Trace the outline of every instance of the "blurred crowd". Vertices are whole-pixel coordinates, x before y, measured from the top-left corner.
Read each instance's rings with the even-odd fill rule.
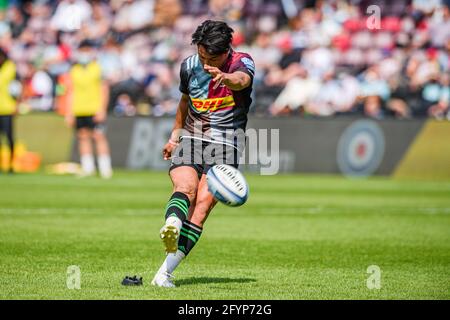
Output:
[[[81,41],[90,41],[95,49],[95,58],[101,66],[103,78],[110,88],[109,112],[118,116],[150,115],[159,116],[175,114],[179,97],[179,68],[183,59],[196,52],[196,48],[190,45],[191,34],[199,24],[207,18],[227,21],[235,31],[233,45],[235,50],[247,52],[254,58],[257,70],[254,82],[254,100],[251,111],[257,114],[280,116],[284,115],[329,116],[356,114],[380,119],[387,117],[405,118],[430,117],[450,120],[449,104],[450,94],[449,84],[450,20],[449,2],[438,0],[315,0],[113,0],[109,1],[61,0],[38,0],[34,1],[0,0],[0,45],[16,64],[18,77],[22,85],[19,112],[27,113],[31,110],[54,111],[64,115],[68,93],[67,76],[70,66],[82,58],[77,49]]]

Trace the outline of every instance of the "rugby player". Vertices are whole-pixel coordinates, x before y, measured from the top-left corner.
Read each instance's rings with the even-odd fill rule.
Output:
[[[207,20],[198,27],[192,36],[192,44],[197,46],[197,53],[185,59],[181,65],[180,76],[181,80],[179,88],[182,94],[178,107],[174,126],[169,140],[163,149],[164,160],[172,159],[169,173],[173,186],[173,191],[166,208],[164,225],[160,231],[160,236],[164,244],[167,254],[164,262],[152,280],[152,284],[161,287],[175,287],[172,273],[198,242],[209,214],[217,203],[207,188],[206,175],[209,168],[215,164],[224,163],[237,167],[244,145],[235,132],[244,132],[247,122],[247,115],[252,101],[251,96],[255,66],[251,57],[247,54],[234,51],[231,46],[233,30],[224,22]]]

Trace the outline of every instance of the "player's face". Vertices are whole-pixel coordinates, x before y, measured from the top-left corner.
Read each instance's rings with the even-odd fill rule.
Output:
[[[223,66],[228,56],[228,52],[223,54],[216,55],[212,55],[207,52],[205,48],[201,45],[199,45],[198,48],[198,52],[201,64],[205,66],[205,64],[210,66],[219,68]]]
[[[87,64],[93,60],[94,60],[95,54],[93,50],[89,47],[78,48],[78,55],[77,53],[78,62],[82,64]]]

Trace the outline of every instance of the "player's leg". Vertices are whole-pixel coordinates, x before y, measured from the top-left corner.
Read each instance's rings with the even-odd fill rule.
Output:
[[[203,168],[200,164],[195,163],[201,160],[196,157],[201,154],[201,143],[198,147],[191,139],[182,139],[176,149],[173,151],[171,156],[172,164],[169,170],[169,174],[173,185],[173,193],[167,205],[165,214],[166,222],[164,226],[161,230],[161,235],[168,253],[175,253],[177,249],[179,234],[183,221],[187,219],[191,205],[196,196],[199,181]]]
[[[105,128],[103,124],[96,124],[93,130],[93,136],[96,146],[98,164],[101,177],[106,179],[111,178],[113,173],[112,168],[111,162],[110,149],[108,141],[105,134]]]
[[[208,217],[212,209],[213,209],[217,202],[208,190],[206,178],[206,174],[203,174],[200,180],[199,184],[194,208],[188,220],[184,221],[181,229],[179,242],[178,244],[178,248],[186,257],[199,240],[202,233],[204,224]]]
[[[188,217],[191,204],[195,198],[198,186],[198,173],[192,166],[184,166],[172,167],[169,174],[173,185],[173,192],[167,204],[165,212],[165,224],[161,230],[160,234],[165,246],[167,253],[173,253],[177,251],[177,245],[181,227],[183,223]]]
[[[209,214],[214,207],[217,203],[217,202],[209,190],[207,185],[206,174],[203,174],[199,183],[195,205],[192,213],[188,220],[202,228]]]
[[[208,164],[205,164],[203,168],[203,173],[200,179],[198,187],[195,201],[193,205],[193,209],[187,220],[183,222],[183,225],[181,229],[178,247],[179,251],[182,251],[186,257],[199,240],[203,230],[203,227],[210,213],[217,203],[217,201],[208,189],[206,174],[210,166],[215,164],[226,163],[231,165],[237,167],[239,162],[240,154],[234,147],[216,144],[211,144],[204,149],[204,158]]]
[[[188,219],[184,222],[182,227],[178,246],[179,250],[183,252],[186,257],[199,240],[202,233],[204,224],[213,208],[217,203],[217,201],[209,191],[208,188],[206,176],[209,166],[208,164],[206,164],[198,186],[197,195],[193,210]],[[221,145],[210,145],[211,148],[209,149],[210,155],[206,157],[207,162],[211,165],[213,164],[226,163],[231,165],[237,167],[239,161],[240,153],[233,147]]]
[[[173,185],[173,193],[168,202],[165,215],[166,220],[165,224],[159,232],[166,248],[167,255],[163,263],[155,275],[151,283],[154,285],[162,287],[175,287],[171,280],[173,271],[181,262],[185,256],[184,252],[177,250],[178,244],[178,240],[183,223],[187,218],[190,212],[192,212],[191,203],[195,202],[198,185],[198,172],[194,167],[182,165],[177,167],[172,167],[170,171],[170,175]]]
[[[9,148],[10,152],[9,165],[9,172],[12,173],[14,172],[13,164],[14,156],[14,146],[13,121],[12,116],[4,116],[3,127],[8,143]]]
[[[189,253],[198,242],[202,232],[204,224],[217,202],[209,191],[207,185],[206,175],[209,165],[205,164],[202,168],[201,172],[203,173],[200,178],[195,199],[191,205],[188,219],[184,221],[180,233],[180,238],[178,242],[178,250],[174,253],[169,253],[160,269],[151,283],[163,287],[176,287],[171,280],[173,272],[181,262]],[[234,148],[229,148],[221,146],[212,146],[211,158],[207,157],[207,163],[226,163],[237,167],[240,156],[239,152]]]
[[[199,240],[202,233],[203,226],[210,212],[217,202],[207,189],[206,176],[204,173],[199,183],[196,197],[193,202],[195,206],[188,219],[184,220],[180,232],[180,237],[178,243],[178,250],[174,253],[168,253],[164,262],[156,274],[152,282],[153,285],[164,287],[175,287],[171,279],[174,271],[193,248]]]
[[[173,272],[193,248],[198,241],[202,233],[203,226],[210,212],[217,202],[208,191],[205,174],[203,174],[198,186],[197,194],[194,200],[195,206],[188,219],[184,220],[180,232],[180,237],[178,243],[178,250],[174,253],[168,253],[164,262],[153,279],[152,284],[164,287],[175,287],[171,280]]]
[[[77,131],[76,132],[78,143],[79,149],[80,159],[83,175],[93,175],[95,172],[95,163],[91,139],[92,134],[92,130],[86,124],[86,117],[76,117],[76,127]]]

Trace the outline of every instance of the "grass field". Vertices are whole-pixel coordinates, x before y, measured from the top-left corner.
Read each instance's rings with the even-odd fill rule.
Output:
[[[393,181],[388,179],[350,180],[339,177],[294,175],[269,177],[248,176],[251,193],[248,203],[240,208],[216,207],[207,223],[201,241],[175,273],[177,288],[172,290],[152,287],[149,282],[163,259],[163,248],[157,233],[163,222],[163,209],[170,195],[171,185],[166,173],[120,171],[108,182],[96,178],[78,179],[69,176],[25,175],[0,175],[0,299],[450,299],[450,182]],[[81,268],[81,290],[69,290],[66,285],[67,269],[72,264]],[[368,290],[366,283],[368,278],[367,267],[377,265],[381,270],[381,289]],[[144,287],[124,287],[120,283],[124,275],[143,275]]]

